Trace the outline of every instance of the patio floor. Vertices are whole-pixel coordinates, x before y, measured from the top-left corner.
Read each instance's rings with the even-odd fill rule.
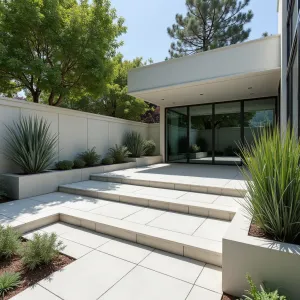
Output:
[[[63,223],[57,223],[43,228],[37,232],[56,232],[63,241],[71,242],[73,248],[78,248],[77,253],[82,252],[77,260],[60,271],[55,273],[48,278],[39,282],[35,287],[28,289],[12,299],[19,300],[36,300],[40,299],[51,300],[80,300],[100,299],[111,300],[121,299],[128,300],[163,300],[167,299],[178,300],[193,300],[199,299],[220,300],[222,291],[221,282],[221,268],[151,248],[90,231]],[[24,237],[31,238],[32,232]]]

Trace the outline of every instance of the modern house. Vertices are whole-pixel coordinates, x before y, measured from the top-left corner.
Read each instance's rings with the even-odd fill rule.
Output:
[[[129,94],[143,99],[161,107],[160,140],[161,153],[165,162],[175,162],[205,164],[235,164],[240,162],[236,154],[238,150],[238,144],[246,142],[250,143],[253,139],[253,133],[257,132],[266,125],[271,126],[278,122],[283,132],[289,121],[293,125],[298,136],[300,132],[299,119],[299,105],[300,95],[299,91],[300,33],[299,0],[278,0],[278,34],[185,57],[154,64],[131,70],[128,79],[128,86]]]

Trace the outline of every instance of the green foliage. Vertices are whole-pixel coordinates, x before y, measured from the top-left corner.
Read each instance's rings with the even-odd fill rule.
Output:
[[[115,162],[114,161],[112,157],[106,157],[102,160],[102,164],[105,165],[111,165]]]
[[[19,233],[12,228],[8,226],[9,227],[5,227],[1,225],[0,226],[0,258],[8,258],[12,256],[17,253],[20,243],[19,239],[20,237]]]
[[[7,130],[7,134],[4,138],[6,142],[6,147],[4,150],[4,154],[12,161],[22,169],[25,174],[32,174],[41,173],[51,166],[55,159],[57,142],[58,138],[56,134],[52,135],[50,131],[50,124],[44,118],[30,117],[26,118],[22,117],[19,122],[14,122],[12,126],[6,126]]]
[[[257,288],[249,275],[247,275],[247,279],[249,283],[250,287],[250,289],[249,291],[245,291],[250,295],[248,296],[244,296],[244,300],[286,300],[288,299],[284,296],[280,296],[278,292],[278,291],[271,292],[267,292],[261,285],[260,289]]]
[[[208,146],[207,141],[203,138],[198,138],[197,140],[197,144],[198,144],[201,150],[201,151],[206,152],[208,151]]]
[[[56,163],[56,168],[59,170],[70,170],[72,169],[74,165],[73,161],[65,160],[64,161],[60,161]]]
[[[200,152],[200,147],[196,144],[194,144],[190,146],[189,151],[191,153],[195,153]]]
[[[251,29],[244,29],[244,26],[252,20],[253,14],[251,10],[245,12],[245,10],[251,0],[235,0],[223,1],[213,0],[209,1],[205,0],[186,0],[186,6],[188,11],[186,16],[179,14],[176,15],[176,24],[173,24],[168,30],[169,36],[177,41],[172,43],[169,52],[173,58],[196,53],[245,41],[249,36]]]
[[[62,251],[65,247],[62,242],[57,240],[57,235],[53,233],[51,234],[45,233],[41,234],[35,233],[33,239],[28,241],[24,244],[20,250],[20,256],[21,254],[23,264],[31,270],[35,269],[41,265],[50,263],[58,256],[60,251]]]
[[[20,273],[8,272],[4,272],[0,277],[0,295],[2,298],[4,300],[4,296],[9,292],[19,286],[21,282],[21,277]]]
[[[4,182],[1,178],[0,181],[0,199],[4,197],[7,197],[6,187]]]
[[[74,163],[74,168],[77,169],[84,168],[86,166],[86,162],[82,159],[76,158],[78,159],[75,159],[73,163]]]
[[[115,55],[116,50],[123,43],[118,41],[119,36],[126,31],[123,18],[117,18],[116,10],[112,8],[109,0],[84,0],[80,1],[68,0],[61,1],[55,0],[13,0],[9,1],[1,0],[0,5],[0,63],[0,82],[1,92],[7,93],[23,89],[26,93],[31,95],[34,102],[38,102],[42,99],[50,105],[60,105],[69,94],[76,91],[85,91],[93,95],[100,95],[107,82],[109,82],[113,73],[114,65],[111,58]]]
[[[88,150],[83,152],[78,155],[78,158],[83,160],[86,164],[86,166],[91,167],[99,163],[101,156],[97,154],[95,150],[97,148],[93,147],[92,149],[88,149]]]
[[[144,153],[145,151],[144,155],[147,156],[152,156],[154,153],[156,149],[156,145],[154,141],[152,140],[148,140],[144,142]]]
[[[241,151],[241,157],[246,167],[242,169],[246,182],[248,193],[242,205],[253,219],[253,222],[259,227],[268,235],[279,241],[294,243],[300,240],[300,169],[299,165],[300,157],[300,146],[295,134],[292,129],[287,129],[286,134],[282,136],[277,126],[273,130],[269,128],[263,129],[259,135],[254,135],[254,144],[248,144],[244,147],[240,147]]]
[[[133,131],[132,132],[126,133],[125,136],[124,140],[124,144],[127,148],[130,153],[131,153],[130,156],[133,157],[137,158],[143,156],[145,151],[144,144],[145,141],[141,135],[142,134]]]
[[[115,145],[115,148],[110,148],[109,151],[109,155],[113,160],[114,164],[115,162],[116,164],[125,162],[125,159],[131,154],[128,150],[126,146],[121,146]]]

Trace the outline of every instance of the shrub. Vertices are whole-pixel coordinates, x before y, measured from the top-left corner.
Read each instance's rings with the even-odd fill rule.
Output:
[[[74,163],[74,168],[76,169],[80,169],[85,167],[86,166],[86,162],[83,160],[78,158],[76,159],[75,159],[73,163]]]
[[[17,253],[18,250],[20,245],[20,239],[19,241],[20,236],[19,233],[12,228],[8,226],[9,227],[5,227],[1,225],[0,225],[0,258],[8,258],[12,256]]]
[[[74,165],[73,161],[63,160],[65,161],[61,161],[57,163],[56,164],[56,168],[59,170],[70,170],[72,169]]]
[[[244,296],[244,300],[285,300],[288,299],[284,296],[280,296],[278,292],[279,291],[269,292],[265,291],[265,290],[261,285],[259,290],[258,288],[257,288],[249,275],[247,275],[247,279],[249,283],[250,287],[250,289],[249,291],[245,291],[250,295],[248,296]]]
[[[140,157],[145,154],[144,153],[145,150],[144,147],[145,140],[142,138],[141,134],[133,131],[129,133],[128,133],[125,135],[124,144],[127,148],[130,153],[131,153],[130,156],[133,157]]]
[[[200,151],[200,147],[195,144],[193,145],[191,145],[189,149],[189,152],[192,153],[196,153]]]
[[[41,119],[29,117],[28,118],[22,117],[19,122],[14,122],[12,126],[6,126],[7,134],[5,138],[6,146],[4,152],[8,159],[12,161],[21,168],[24,173],[31,174],[41,173],[51,166],[54,162],[56,154],[56,147],[58,138],[56,134],[52,135],[50,132],[50,124],[45,119],[41,118]]]
[[[152,156],[154,153],[156,149],[156,145],[154,141],[152,140],[147,140],[146,142],[145,140],[144,147],[144,155],[148,156]]]
[[[20,273],[8,272],[4,272],[0,277],[0,295],[2,298],[4,300],[4,296],[10,291],[19,286],[21,282],[21,278]]]
[[[300,147],[299,142],[296,138],[293,130],[287,129],[286,134],[282,137],[278,126],[274,130],[268,129],[261,130],[260,135],[254,135],[254,144],[241,147],[241,157],[247,169],[242,169],[245,178],[248,191],[245,201],[242,205],[253,219],[253,222],[268,235],[279,241],[294,243],[300,240],[300,170],[299,166],[300,156]]]
[[[114,161],[112,157],[107,157],[103,159],[102,162],[103,165],[110,165],[114,163]]]
[[[95,150],[97,148],[93,147],[90,151],[88,148],[88,150],[83,152],[78,155],[78,158],[83,160],[89,168],[99,163],[101,156],[97,154]]]
[[[50,263],[58,256],[60,251],[62,251],[65,247],[61,241],[57,241],[57,235],[53,233],[49,234],[45,233],[41,234],[35,233],[33,239],[34,240],[27,241],[23,246],[20,251],[20,256],[21,254],[23,264],[31,270],[36,268],[41,265]]]
[[[115,145],[115,148],[110,148],[109,151],[109,157],[111,157],[112,158],[114,163],[123,163],[125,160],[130,154],[126,146],[121,146]]]

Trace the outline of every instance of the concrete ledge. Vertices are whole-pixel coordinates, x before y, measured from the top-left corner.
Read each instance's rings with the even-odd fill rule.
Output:
[[[7,189],[8,196],[13,199],[17,200],[45,194],[57,191],[59,185],[74,183],[82,181],[89,180],[91,174],[98,173],[102,173],[125,169],[130,168],[136,168],[136,162],[129,162],[127,163],[110,165],[106,166],[102,165],[88,168],[68,170],[69,171],[48,171],[44,173],[29,175],[8,174],[4,174],[0,175],[0,178],[3,179],[5,185]]]
[[[139,167],[155,164],[161,163],[162,161],[162,156],[143,156],[145,157],[136,158],[132,158],[130,157],[125,160],[128,162],[136,162],[136,166]]]
[[[124,221],[77,210],[61,208],[59,211],[50,211],[42,215],[24,220],[22,224],[16,225],[14,228],[23,234],[33,230],[39,229],[40,227],[54,223],[60,220],[69,224],[79,226],[126,240],[145,245],[169,252],[198,260],[218,266],[222,266],[222,244],[223,243],[203,238],[190,236],[178,233]]]
[[[251,275],[256,284],[264,283],[268,289],[279,289],[282,294],[286,295],[288,300],[295,300],[299,299],[300,291],[299,282],[300,284],[300,246],[286,243],[284,243],[248,236],[251,220],[246,218],[240,210],[235,216],[223,240],[223,292],[240,297],[248,287],[245,277],[247,273]]]

